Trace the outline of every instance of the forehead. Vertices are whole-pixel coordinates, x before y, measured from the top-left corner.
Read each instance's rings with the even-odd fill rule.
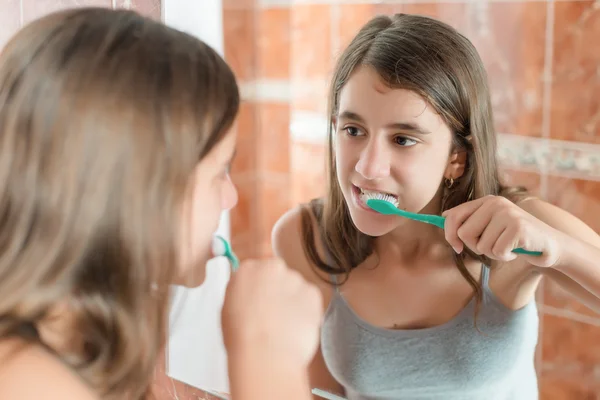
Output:
[[[396,88],[391,88],[384,82],[373,68],[366,66],[360,66],[351,76],[340,92],[338,111],[339,115],[345,111],[351,111],[360,115],[368,122],[387,124],[402,121],[416,122],[434,131],[439,129],[441,124],[445,126],[444,122],[431,105],[415,92],[406,89]]]

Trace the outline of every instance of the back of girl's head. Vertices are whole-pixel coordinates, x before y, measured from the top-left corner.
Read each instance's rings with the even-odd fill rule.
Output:
[[[148,387],[167,324],[168,290],[177,260],[176,247],[182,203],[190,177],[199,160],[224,136],[238,111],[238,90],[231,70],[215,52],[199,40],[128,11],[89,8],[51,14],[24,27],[0,53],[0,294],[0,337],[17,334],[22,327],[39,322],[60,305],[73,314],[73,329],[82,340],[83,355],[62,355],[103,397],[122,396],[139,399]]]

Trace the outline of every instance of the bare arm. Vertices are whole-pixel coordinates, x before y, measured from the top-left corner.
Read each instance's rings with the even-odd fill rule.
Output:
[[[272,236],[273,249],[276,256],[282,258],[290,268],[294,269],[300,272],[306,280],[316,285],[321,291],[324,300],[323,304],[324,310],[328,307],[333,291],[332,287],[319,274],[311,264],[304,253],[302,241],[302,237],[301,218],[299,209],[293,209],[280,218],[273,229]],[[308,368],[308,379],[311,389],[317,388],[337,394],[344,395],[344,389],[333,377],[326,366],[320,347]],[[314,395],[313,399],[322,399]],[[316,225],[312,228],[316,229]]]
[[[229,373],[231,384],[231,394],[233,399],[238,400],[288,399],[293,400],[310,400],[311,396],[306,369],[301,366],[288,365],[276,360],[264,360],[260,368],[256,368],[257,362],[265,356],[261,354],[253,354],[251,349],[247,354],[238,354],[229,365]]]
[[[551,204],[535,199],[533,199],[522,203],[521,207],[539,219],[560,232],[563,251],[557,264],[551,268],[537,269],[543,275],[554,281],[574,297],[593,310],[600,313],[600,236],[584,223],[573,215]]]

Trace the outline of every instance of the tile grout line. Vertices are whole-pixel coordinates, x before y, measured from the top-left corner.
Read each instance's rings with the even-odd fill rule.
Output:
[[[544,72],[543,105],[542,128],[542,138],[546,139],[545,146],[549,147],[548,139],[551,139],[551,117],[553,70],[554,24],[554,0],[549,0],[547,4],[545,49]],[[548,165],[544,164],[542,166],[543,170],[540,179],[540,190],[543,198],[547,199],[549,194],[548,191]]]
[[[545,140],[545,145],[549,147],[551,116],[550,112],[552,96],[552,80],[553,50],[554,40],[553,36],[554,26],[554,0],[549,0],[546,7],[545,45],[544,60],[544,75],[543,98],[542,131],[542,136]],[[544,163],[542,169],[540,176],[540,189],[543,200],[547,200],[548,196],[548,183],[549,177],[548,172],[549,166]],[[537,365],[540,369],[544,359],[543,355],[544,319],[540,317],[538,339],[542,343],[542,347],[538,345],[538,350],[536,356]],[[544,313],[545,289],[545,285],[543,281],[540,286],[539,301],[542,305],[540,308]]]

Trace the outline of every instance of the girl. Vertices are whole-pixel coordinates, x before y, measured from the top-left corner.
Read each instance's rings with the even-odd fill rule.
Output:
[[[542,277],[553,279],[588,306],[600,311],[600,237],[577,218],[516,188],[505,187],[499,179],[491,104],[485,70],[475,49],[466,38],[444,23],[421,16],[401,14],[375,17],[363,27],[339,58],[331,83],[328,144],[329,186],[326,197],[291,211],[281,218],[272,232],[275,252],[321,288],[327,308],[321,334],[321,350],[310,365],[311,385],[343,393],[350,399],[469,399],[530,400],[538,397],[534,357],[538,334],[538,318],[534,296]],[[381,215],[368,208],[364,200],[378,193],[389,194],[399,208],[412,212],[445,215],[445,230],[401,217]],[[512,250],[519,247],[542,252],[541,256],[516,255]]]
[[[236,139],[234,131],[230,129],[238,111],[239,93],[232,71],[214,51],[199,40],[129,11],[87,8],[56,13],[29,24],[10,41],[0,55],[0,295],[0,399],[147,399],[152,376],[166,336],[170,283],[197,287],[204,280],[206,263],[221,211],[235,206],[237,195],[228,174]],[[317,347],[321,311],[320,293],[277,261],[243,264],[229,286],[223,312],[224,336],[228,350],[232,397],[254,399],[288,398],[306,399],[310,397],[305,370]]]

